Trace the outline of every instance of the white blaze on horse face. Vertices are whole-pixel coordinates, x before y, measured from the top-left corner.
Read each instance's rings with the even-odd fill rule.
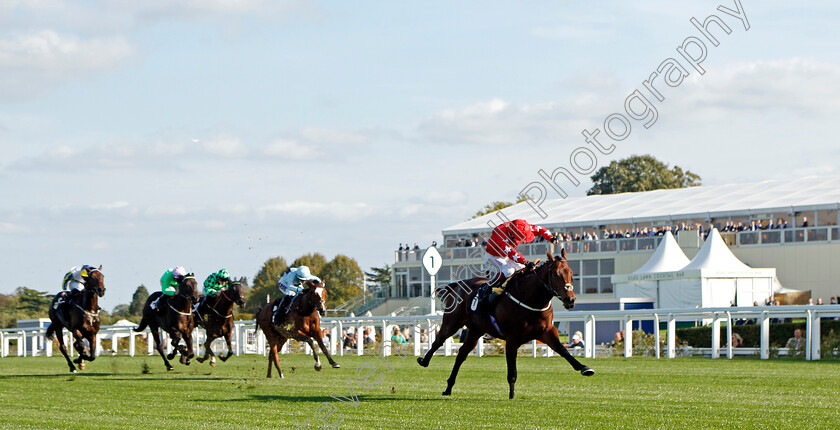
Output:
[[[316,294],[322,299],[320,300],[325,300],[325,289],[322,287],[317,287],[315,290]]]

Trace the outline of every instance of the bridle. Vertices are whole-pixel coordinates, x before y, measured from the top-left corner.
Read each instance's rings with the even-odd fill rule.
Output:
[[[553,275],[557,273],[553,269],[548,276],[548,282],[544,281],[537,273],[537,279],[539,279],[543,287],[548,290],[551,295],[561,300],[565,299],[557,291],[552,285],[553,281]],[[566,282],[564,286],[565,291],[567,292],[566,299],[568,299],[568,292],[573,292],[575,287],[570,283]],[[559,263],[562,262],[566,262],[566,260],[554,260]]]
[[[190,297],[184,294],[181,287],[183,285],[185,285],[186,280],[191,279],[195,279],[194,275],[185,275],[179,282],[179,286],[178,291],[175,296],[180,296],[188,303],[192,302],[191,301]],[[172,306],[172,301],[169,299],[168,304],[169,308],[174,311],[180,315],[184,316],[188,316],[192,315],[192,312],[183,312],[177,309]]]

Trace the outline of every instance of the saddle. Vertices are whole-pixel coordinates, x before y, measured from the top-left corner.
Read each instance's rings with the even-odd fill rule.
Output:
[[[281,297],[275,300],[273,307],[272,324],[276,326],[281,326],[285,322],[285,318],[294,303],[298,298],[302,294],[297,294],[291,298],[290,302],[285,306],[285,310],[281,313],[283,302],[288,296]]]
[[[70,297],[70,291],[63,291],[58,294],[58,299],[54,305],[54,309],[56,310],[56,315],[61,323],[65,326],[69,326],[69,322],[67,319],[67,314],[69,306],[75,303],[76,297]]]

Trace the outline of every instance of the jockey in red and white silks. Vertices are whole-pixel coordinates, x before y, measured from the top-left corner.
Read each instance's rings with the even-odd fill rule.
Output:
[[[493,229],[490,239],[487,242],[484,258],[488,265],[496,270],[491,269],[494,273],[491,279],[492,287],[498,286],[516,271],[524,267],[530,262],[515,249],[519,244],[532,242],[536,236],[540,236],[547,240],[555,242],[555,238],[549,230],[541,226],[533,225],[522,219],[517,219],[502,224]]]

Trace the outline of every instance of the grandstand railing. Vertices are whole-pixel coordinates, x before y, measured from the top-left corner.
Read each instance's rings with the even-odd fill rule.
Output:
[[[599,355],[599,349],[596,345],[596,321],[618,321],[623,323],[625,333],[631,333],[634,321],[653,321],[656,328],[661,321],[667,327],[665,339],[660,339],[660,330],[654,330],[655,344],[663,346],[655,348],[655,357],[673,358],[686,353],[708,355],[714,358],[757,353],[761,359],[770,359],[771,351],[769,330],[771,319],[804,319],[806,323],[805,338],[805,360],[820,360],[820,335],[820,319],[840,317],[840,305],[805,305],[801,306],[704,308],[690,309],[654,309],[615,311],[568,311],[554,312],[555,323],[583,322],[585,348],[572,350],[572,354],[581,354],[587,358]],[[392,317],[357,317],[323,318],[321,325],[330,336],[326,342],[332,355],[399,354],[420,356],[427,351],[441,322],[442,315],[416,316]],[[45,328],[0,330],[0,356],[53,356],[54,342],[45,340]],[[147,338],[145,352],[151,356],[154,352],[148,329],[141,333],[135,333],[132,326],[103,326],[98,334],[95,347],[98,353],[126,353],[133,356],[137,353],[137,337]],[[264,335],[256,329],[255,320],[235,321],[233,344],[234,354],[266,354],[267,347]],[[727,341],[725,346],[721,346],[720,331],[721,324],[726,323],[727,339],[731,339],[733,322],[740,319],[754,319],[760,327],[760,344],[758,348],[735,348]],[[689,351],[676,345],[676,321],[694,321],[712,325],[712,341],[708,348],[696,346]],[[361,334],[367,326],[375,329],[377,342],[370,345],[358,341],[353,349],[343,348],[339,341],[350,327],[355,332]],[[407,327],[411,340],[405,345],[392,344],[391,337],[395,326]],[[535,341],[523,347],[524,352],[530,350],[532,356],[552,356],[553,352],[544,345]],[[111,345],[119,345],[114,339],[128,338],[128,350],[103,350],[101,340],[112,339]],[[437,354],[452,356],[459,344],[449,337]],[[206,338],[202,329],[197,329],[194,335],[194,349],[203,355],[203,342]],[[623,355],[628,358],[635,354],[631,336],[626,336]],[[482,357],[489,346],[481,338],[474,354]],[[222,352],[225,347],[221,339],[212,344],[214,352]],[[282,353],[294,352],[296,347],[287,343],[283,348]],[[70,345],[69,333],[64,331],[66,344]],[[309,346],[304,344],[302,352],[309,353]],[[172,349],[168,341],[164,341],[168,352]],[[12,355],[12,342],[15,347]]]
[[[812,243],[825,243],[840,240],[840,227],[834,226],[794,228],[767,230],[732,232],[720,232],[728,246],[751,246]],[[583,240],[562,242],[557,245],[566,249],[567,253],[615,253],[649,251],[655,250],[663,236],[641,237]],[[438,249],[445,260],[481,259],[484,247],[480,246],[471,247],[442,247]],[[534,256],[545,255],[549,245],[546,241],[528,244],[522,244],[517,248],[523,255]],[[424,250],[395,251],[395,262],[411,262],[420,261]],[[684,230],[679,234],[698,234],[697,230]]]

